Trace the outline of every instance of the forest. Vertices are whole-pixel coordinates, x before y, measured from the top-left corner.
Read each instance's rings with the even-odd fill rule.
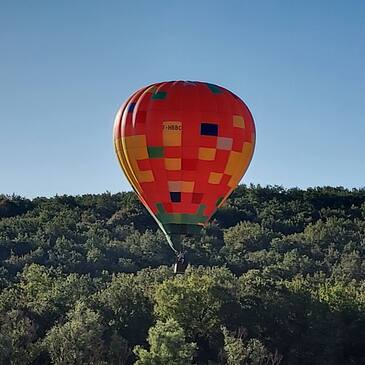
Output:
[[[336,187],[294,188],[288,189],[278,186],[240,185],[199,236],[185,238],[184,245],[190,265],[184,275],[173,275],[174,255],[154,220],[131,192],[29,199],[18,196],[0,195],[0,364],[115,365],[187,365],[191,364],[228,365],[330,365],[365,364],[365,190]]]

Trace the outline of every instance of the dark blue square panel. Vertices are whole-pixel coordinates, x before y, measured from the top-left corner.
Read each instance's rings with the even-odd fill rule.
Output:
[[[181,202],[181,192],[170,192],[171,203],[172,202]]]
[[[209,123],[201,123],[201,135],[214,136],[218,136],[218,126],[217,124]]]
[[[133,112],[133,111],[135,107],[136,103],[131,103],[128,108],[128,112],[131,112],[129,113]]]

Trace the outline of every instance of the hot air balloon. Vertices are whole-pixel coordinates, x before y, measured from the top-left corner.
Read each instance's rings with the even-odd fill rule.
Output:
[[[127,178],[141,201],[157,222],[177,256],[180,263],[184,261],[181,244],[181,240],[184,235],[195,234],[200,230],[234,190],[250,164],[255,144],[255,127],[253,118],[248,108],[240,98],[225,88],[210,83],[194,81],[172,81],[153,84],[137,91],[122,105],[116,116],[114,126],[114,146],[120,164]]]

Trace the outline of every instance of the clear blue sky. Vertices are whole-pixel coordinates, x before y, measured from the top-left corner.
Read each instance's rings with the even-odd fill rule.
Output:
[[[29,197],[126,190],[130,189],[120,170],[112,147],[112,125],[116,109],[129,94],[148,83],[177,79],[195,79],[219,84],[230,89],[246,101],[254,116],[257,128],[257,146],[254,158],[244,181],[248,183],[277,184],[287,187],[303,187],[323,185],[362,187],[365,182],[365,2],[352,0],[272,1],[221,0],[217,1],[92,1],[32,1],[0,0],[0,193],[13,193]]]

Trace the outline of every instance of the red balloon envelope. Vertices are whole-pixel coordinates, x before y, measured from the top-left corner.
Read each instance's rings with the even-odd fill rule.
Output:
[[[205,224],[238,184],[248,167],[253,154],[255,142],[255,127],[251,113],[243,101],[231,92],[217,85],[202,82],[172,81],[153,84],[141,89],[131,96],[120,109],[117,114],[114,127],[114,144],[119,161],[126,176],[142,202],[157,221],[173,249],[181,234],[193,233],[201,226]]]

